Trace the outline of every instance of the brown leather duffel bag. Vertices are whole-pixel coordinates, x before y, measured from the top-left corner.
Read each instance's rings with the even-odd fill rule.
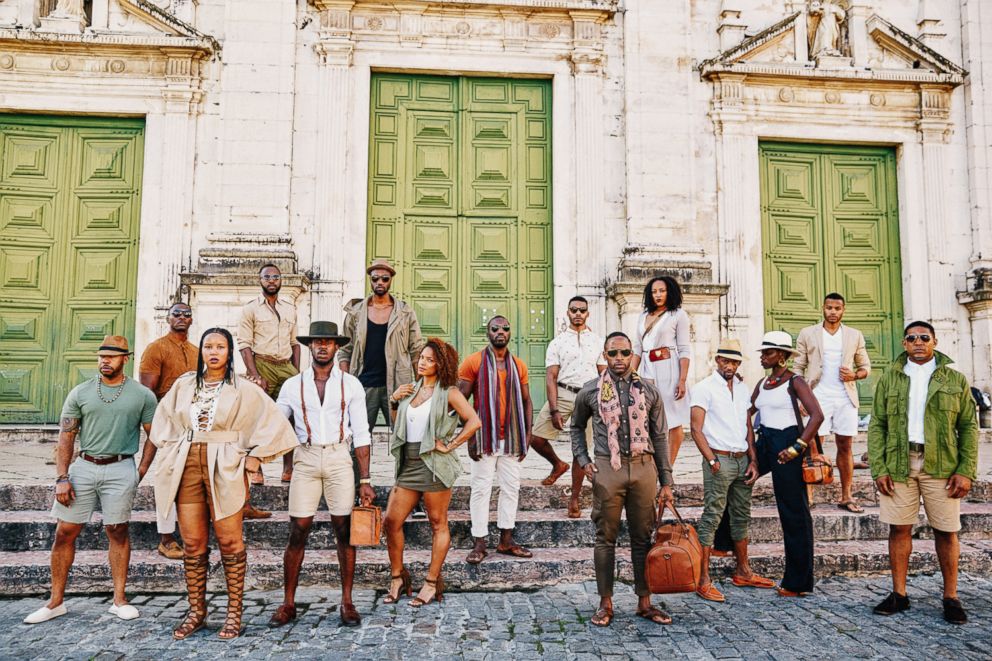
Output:
[[[365,507],[355,506],[351,515],[350,538],[351,544],[355,546],[377,546],[380,542],[382,530],[382,519],[381,508],[374,506]]]
[[[700,576],[702,548],[694,527],[685,523],[672,503],[669,507],[676,516],[677,521],[665,524],[661,523],[665,505],[659,505],[658,520],[654,543],[647,556],[645,571],[649,589],[652,594],[663,594],[693,592],[698,588]]]

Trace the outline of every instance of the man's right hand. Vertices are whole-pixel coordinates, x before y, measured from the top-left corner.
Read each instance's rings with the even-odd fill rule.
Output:
[[[74,491],[70,482],[68,481],[56,483],[56,499],[62,506],[70,506],[75,497]]]
[[[254,383],[258,386],[263,390],[267,392],[269,388],[268,382],[257,373],[247,373],[246,375],[247,379]]]
[[[719,459],[715,459],[717,460],[710,466],[711,473],[715,475],[719,473],[720,467],[720,463]]]
[[[596,472],[597,474],[598,470],[592,461],[583,466],[582,469],[585,475],[590,481],[593,481]]]
[[[564,428],[564,422],[563,417],[560,412],[556,411],[551,414],[551,420],[553,427],[557,430],[562,431]]]
[[[893,481],[890,475],[884,475],[875,480],[875,485],[880,493],[886,496],[890,496],[894,495],[894,486]]]

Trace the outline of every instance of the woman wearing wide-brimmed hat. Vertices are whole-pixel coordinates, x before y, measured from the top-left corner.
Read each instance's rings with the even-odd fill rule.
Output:
[[[812,592],[815,580],[813,572],[814,546],[813,526],[806,487],[803,477],[802,458],[808,448],[813,459],[827,461],[818,451],[814,442],[823,417],[819,404],[805,380],[788,369],[788,361],[797,354],[790,334],[783,331],[771,331],[765,334],[759,350],[761,366],[771,373],[758,383],[752,396],[751,415],[758,414],[756,451],[760,475],[771,472],[777,507],[782,527],[785,550],[785,572],[777,591],[780,596],[795,597]],[[809,419],[803,428],[799,404],[808,412]]]

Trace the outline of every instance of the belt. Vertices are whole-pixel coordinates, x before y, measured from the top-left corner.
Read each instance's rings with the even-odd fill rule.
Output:
[[[119,462],[133,457],[133,455],[127,455],[121,454],[103,457],[98,457],[86,454],[87,453],[80,453],[80,458],[97,465],[106,465]]]
[[[727,451],[710,448],[714,454],[726,456],[729,456],[733,458],[738,458],[743,457],[747,455],[747,451],[741,451],[737,452],[733,451]]]
[[[287,364],[291,362],[291,358],[281,359],[266,355],[260,354],[254,354],[254,358],[257,360],[260,359],[266,362],[271,364],[280,365]]]
[[[203,432],[190,429],[184,435],[183,440],[193,443],[227,443],[238,442],[240,435],[238,431],[219,431]]]
[[[577,394],[581,391],[581,387],[576,387],[568,385],[562,382],[557,382],[557,386],[575,394]]]
[[[909,450],[912,452],[920,453],[920,454],[924,453],[925,445],[920,443],[909,442]]]

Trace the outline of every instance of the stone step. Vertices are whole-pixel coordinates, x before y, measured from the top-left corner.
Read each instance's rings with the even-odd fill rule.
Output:
[[[0,511],[37,510],[50,508],[54,498],[54,485],[8,485],[0,485]],[[571,490],[564,478],[557,484],[547,488],[534,481],[522,481],[519,503],[519,511],[541,511],[567,508]],[[288,485],[267,485],[251,488],[251,502],[255,507],[273,511],[285,511],[288,507]],[[703,502],[703,484],[687,482],[675,485],[674,490],[679,507],[701,506]],[[864,505],[877,504],[877,493],[870,477],[857,476],[853,482],[853,495]],[[764,477],[754,486],[753,501],[755,506],[774,506],[774,494],[770,478]],[[992,481],[977,480],[965,500],[975,503],[992,503]],[[826,486],[819,486],[813,489],[814,502],[830,505],[840,499],[840,485],[836,483]],[[134,503],[134,510],[153,510],[155,505],[152,486],[141,485]],[[452,490],[451,510],[467,510],[469,506],[470,487],[457,485]],[[375,486],[376,502],[382,506],[387,502],[390,486]],[[580,498],[581,507],[588,509],[591,505],[591,487],[585,483]],[[498,488],[494,488],[490,509],[496,510]]]
[[[445,583],[451,591],[522,590],[555,584],[595,580],[591,549],[585,548],[536,549],[532,559],[517,559],[493,554],[477,567],[464,562],[465,550],[452,550],[443,569]],[[819,578],[836,575],[864,575],[888,572],[888,543],[884,541],[819,543],[816,547],[816,573]],[[41,551],[0,553],[0,594],[45,594],[50,584],[49,553]],[[183,592],[185,588],[181,562],[166,560],[153,551],[133,551],[128,580],[129,592]],[[68,593],[108,592],[112,583],[105,551],[81,551],[76,554],[68,585]],[[280,590],[283,585],[283,554],[275,550],[250,550],[246,585],[247,589]],[[301,577],[301,586],[339,586],[336,552],[329,550],[315,550],[307,552]],[[384,589],[388,586],[389,566],[385,549],[359,549],[356,571],[356,587]],[[961,571],[987,575],[992,569],[992,540],[961,540]],[[782,575],[784,560],[781,544],[756,544],[751,546],[752,568],[760,574],[777,579]],[[910,562],[911,573],[929,573],[939,570],[933,542],[929,540],[916,540]],[[415,590],[423,581],[429,559],[428,550],[408,550],[405,556],[406,566],[414,577]],[[218,552],[211,555],[209,590],[220,591],[225,587]],[[628,550],[620,548],[616,554],[620,580],[631,581],[632,575]],[[732,569],[732,558],[714,559],[715,577],[727,576]]]
[[[519,512],[515,534],[517,542],[533,548],[563,548],[592,547],[595,541],[595,530],[587,509],[582,519],[568,519],[565,510]],[[887,539],[888,527],[880,521],[877,507],[867,508],[863,514],[855,514],[824,505],[813,510],[814,538],[821,542],[866,541]],[[44,551],[51,548],[56,524],[47,511],[0,512],[0,552]],[[271,519],[246,521],[243,535],[250,549],[283,549],[288,539],[288,513],[277,511]],[[992,503],[963,503],[961,538],[970,539],[992,539]],[[750,535],[752,543],[774,543],[781,540],[782,534],[776,507],[753,508]],[[132,519],[130,529],[132,548],[137,549],[156,549],[158,542],[154,513],[150,511],[136,511]],[[472,543],[469,512],[455,509],[448,514],[453,548],[468,549]],[[318,513],[307,548],[318,550],[334,548],[334,534],[328,513],[324,511]],[[429,549],[432,538],[429,522],[409,519],[404,528],[407,546],[412,549]],[[99,521],[99,515],[95,515],[94,522],[85,527],[76,545],[79,550],[107,549],[107,540]],[[934,535],[921,514],[915,537],[929,540]],[[684,508],[679,511],[688,523],[696,525],[702,508]],[[496,545],[498,533],[494,524],[490,524],[490,544]],[[627,544],[626,524],[621,529],[621,543]]]

